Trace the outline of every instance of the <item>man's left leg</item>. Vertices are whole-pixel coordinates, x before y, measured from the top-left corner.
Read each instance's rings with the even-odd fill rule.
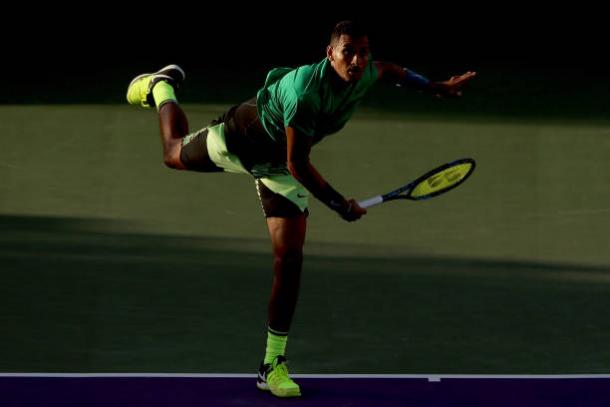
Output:
[[[281,397],[291,397],[300,396],[300,387],[290,379],[286,366],[286,343],[298,298],[308,211],[308,191],[289,174],[266,176],[256,180],[256,187],[267,223],[273,251],[273,280],[268,312],[268,322],[267,345],[264,361],[261,363],[257,385],[260,389],[269,390],[275,395]]]
[[[306,231],[306,216],[303,214],[293,218],[285,218],[271,217],[266,219],[272,244],[274,258],[272,292],[269,304],[269,316],[268,325],[271,330],[284,335],[289,331],[298,298],[300,278],[303,258],[303,248]]]
[[[272,291],[269,303],[268,334],[265,358],[259,370],[259,378],[256,385],[263,390],[270,390],[276,397],[296,397],[301,395],[299,386],[290,378],[286,365],[285,351],[288,334],[296,306],[298,298],[303,256],[303,248],[306,231],[306,215],[302,213],[294,217],[268,217],[267,222],[273,249],[274,258]]]

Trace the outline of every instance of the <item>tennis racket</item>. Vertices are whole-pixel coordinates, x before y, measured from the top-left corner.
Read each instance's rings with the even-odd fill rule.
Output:
[[[430,171],[413,181],[401,187],[386,194],[373,197],[362,201],[358,203],[361,207],[366,208],[386,202],[391,200],[406,199],[418,201],[427,199],[447,192],[461,184],[471,175],[475,168],[475,161],[470,158],[462,158],[440,166]]]

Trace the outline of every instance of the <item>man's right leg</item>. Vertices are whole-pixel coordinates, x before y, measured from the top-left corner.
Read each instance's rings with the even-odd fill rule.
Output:
[[[191,170],[207,172],[223,171],[211,161],[207,152],[206,144],[207,128],[189,136],[188,122],[185,114],[178,104],[175,94],[175,88],[181,84],[185,77],[184,71],[178,65],[169,65],[154,73],[140,75],[133,79],[128,88],[127,99],[129,103],[147,108],[154,106],[158,108],[160,129],[164,163],[171,168],[182,170]],[[188,140],[184,138],[188,135]]]
[[[182,162],[181,157],[183,139],[188,133],[188,122],[185,114],[177,103],[169,102],[162,105],[159,111],[159,120],[161,136],[161,141],[163,149],[163,156],[165,165],[171,168],[182,170],[186,169],[186,165]],[[156,86],[170,86],[168,83],[162,82]]]

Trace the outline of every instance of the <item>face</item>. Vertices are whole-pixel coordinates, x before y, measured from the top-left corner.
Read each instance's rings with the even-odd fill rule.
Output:
[[[327,47],[327,56],[330,61],[332,66],[341,79],[347,82],[356,82],[362,77],[364,70],[368,62],[369,54],[369,46],[368,37],[352,37],[348,35],[341,35],[337,42]]]

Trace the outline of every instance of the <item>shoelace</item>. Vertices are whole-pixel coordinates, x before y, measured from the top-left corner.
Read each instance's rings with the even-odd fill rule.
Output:
[[[283,379],[288,379],[290,380],[288,371],[287,367],[284,363],[280,363],[282,364],[278,364],[274,369],[274,372],[276,372],[276,377]]]
[[[277,370],[283,374],[289,375],[288,374],[287,366],[283,363],[280,364],[275,367],[276,371]]]

